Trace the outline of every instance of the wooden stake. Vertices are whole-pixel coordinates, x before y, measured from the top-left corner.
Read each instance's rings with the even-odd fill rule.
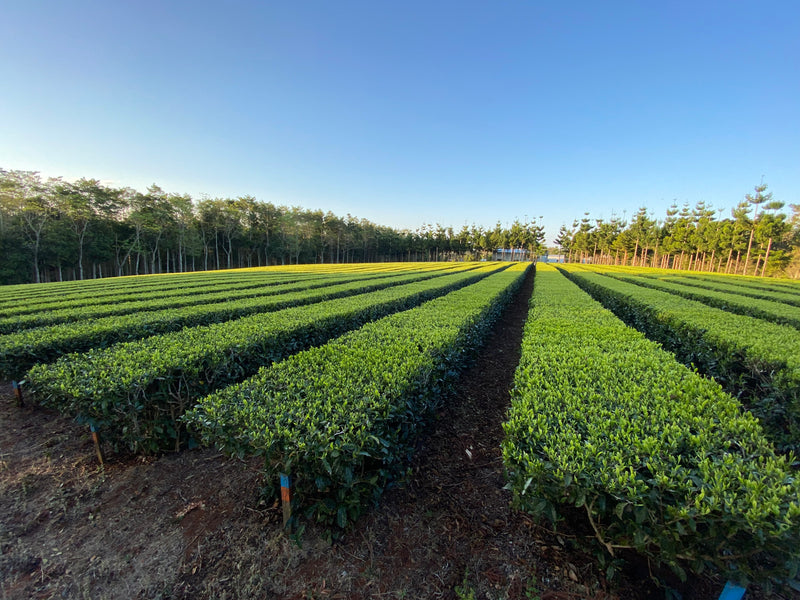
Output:
[[[24,401],[21,386],[21,384],[14,380],[11,382],[12,386],[18,407],[24,407]]]
[[[95,450],[101,467],[104,467],[104,458],[100,444],[100,439],[99,434],[96,430],[94,426],[90,426],[92,437],[94,444]]]
[[[281,493],[281,497],[283,512],[283,524],[285,528],[291,517],[291,479],[289,475],[281,473],[280,475]]]

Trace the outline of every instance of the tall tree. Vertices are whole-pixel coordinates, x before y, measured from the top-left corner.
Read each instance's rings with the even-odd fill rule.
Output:
[[[19,217],[24,240],[31,253],[31,264],[34,282],[38,283],[42,281],[41,273],[40,256],[45,228],[51,219],[55,217],[56,213],[54,197],[54,188],[61,180],[54,177],[43,182],[38,172],[2,170],[4,206]]]
[[[761,252],[757,259],[754,274],[759,274],[759,263],[761,263],[761,277],[765,276],[769,265],[773,270],[785,267],[787,257],[784,251],[784,243],[791,228],[785,214],[777,212],[785,206],[783,202],[773,200],[766,203],[757,223],[755,237],[763,254],[763,263]],[[770,258],[772,258],[772,263],[770,266]]]
[[[754,212],[752,220],[753,224],[751,228],[748,242],[743,274],[747,275],[751,254],[752,246],[755,236],[758,219],[758,207],[763,203],[772,201],[772,193],[765,193],[768,187],[764,182],[754,187],[755,194],[747,194],[744,199],[754,208]]]
[[[554,242],[566,259],[570,255],[572,246],[572,239],[574,234],[573,230],[562,224],[554,241]]]

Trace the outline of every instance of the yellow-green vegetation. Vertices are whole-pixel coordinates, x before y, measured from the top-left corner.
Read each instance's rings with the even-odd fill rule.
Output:
[[[725,276],[657,276],[660,280],[692,287],[759,299],[779,302],[800,308],[800,286],[786,286],[775,280],[761,281],[756,284],[750,284],[741,277]]]
[[[800,308],[792,305],[783,303],[777,299],[763,299],[743,296],[712,288],[703,289],[689,285],[685,285],[683,280],[664,279],[633,275],[622,272],[607,272],[606,274],[621,280],[670,293],[734,313],[758,318],[777,323],[800,328]],[[795,297],[800,303],[800,296]]]

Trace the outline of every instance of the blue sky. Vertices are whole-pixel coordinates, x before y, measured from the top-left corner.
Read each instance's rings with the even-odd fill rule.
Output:
[[[414,229],[425,223],[491,225],[542,216],[550,243],[561,225],[590,212],[592,217],[629,216],[643,205],[661,219],[670,203],[705,201],[728,211],[764,177],[776,199],[800,204],[800,7],[797,1],[721,2],[382,1],[204,2],[155,1],[111,2],[12,0],[5,2],[0,27],[0,166],[68,177],[86,176],[142,190],[153,182],[170,192],[226,197],[250,194],[262,200],[352,215],[395,227]]]

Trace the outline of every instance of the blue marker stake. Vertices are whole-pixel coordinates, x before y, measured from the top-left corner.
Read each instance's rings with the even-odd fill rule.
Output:
[[[284,528],[291,517],[291,479],[289,475],[281,473],[280,476],[281,492],[281,496],[283,512],[283,524]]]
[[[24,405],[22,393],[21,384],[16,381],[17,380],[12,380],[12,386],[13,390],[18,406],[21,407]]]
[[[738,586],[729,581],[728,581],[725,586],[718,600],[741,600],[745,593],[746,589]]]

